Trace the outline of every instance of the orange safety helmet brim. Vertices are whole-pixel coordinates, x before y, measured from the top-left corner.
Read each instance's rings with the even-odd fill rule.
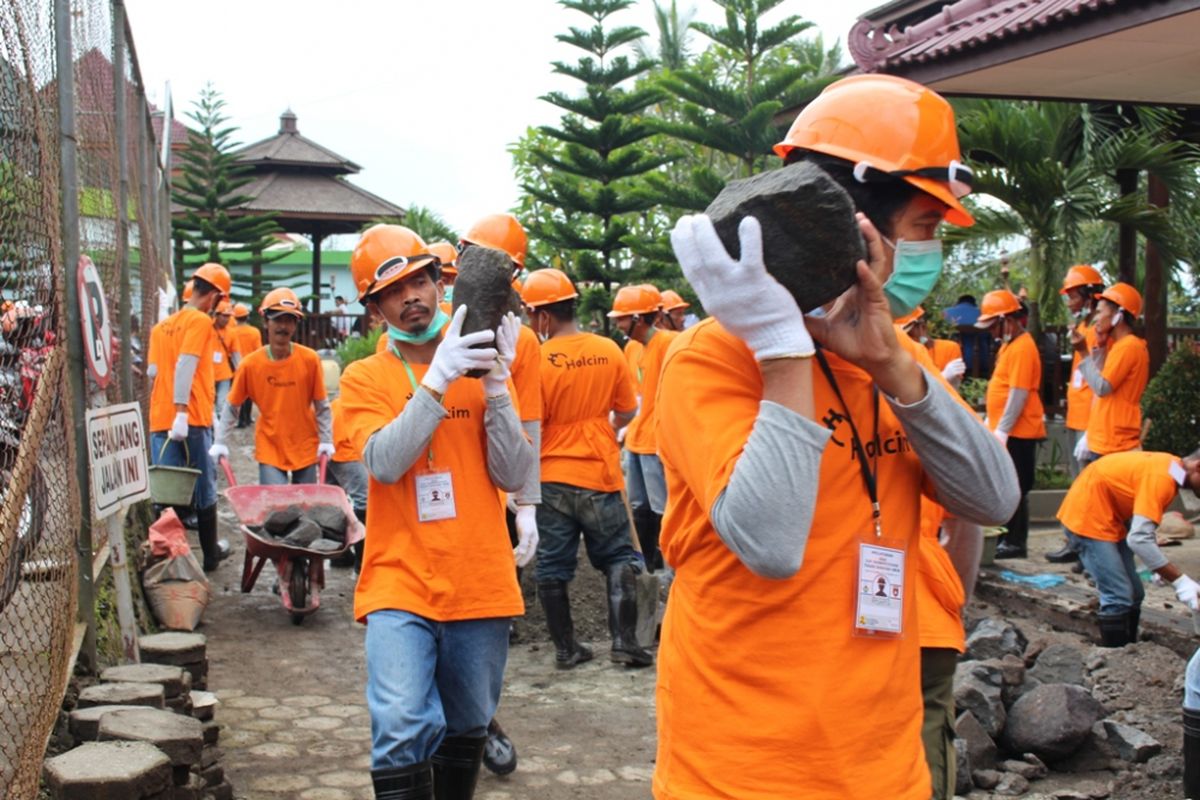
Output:
[[[613,309],[605,315],[610,318],[614,318],[640,314],[645,314],[658,312],[662,305],[662,296],[655,287],[648,285],[623,286],[618,292],[613,301]]]
[[[378,224],[365,231],[353,250],[351,260],[351,274],[358,292],[359,301],[411,275],[436,263],[436,256],[432,254],[423,239],[415,232],[403,226],[391,224]]]
[[[686,302],[675,290],[667,289],[662,292],[663,310],[668,311],[679,309],[685,309],[690,307],[690,303]]]
[[[579,294],[569,277],[563,271],[553,268],[544,268],[530,273],[526,278],[520,293],[522,301],[528,306],[535,308],[541,306],[578,298]]]
[[[259,311],[264,317],[271,316],[277,313],[286,313],[301,318],[305,316],[299,299],[293,290],[287,287],[280,287],[270,291],[263,299]]]
[[[1064,279],[1060,294],[1065,295],[1072,289],[1090,286],[1103,286],[1104,280],[1098,271],[1090,265],[1082,264],[1070,267]]]
[[[235,319],[244,319],[249,317],[251,310],[247,304],[239,302],[235,304],[233,314]]]
[[[975,327],[983,329],[989,327],[997,319],[1021,311],[1021,305],[1018,297],[1008,290],[1001,289],[989,292],[985,295],[980,306],[980,315],[975,323]]]
[[[890,75],[864,74],[842,79],[830,85],[800,112],[783,140],[774,147],[774,152],[784,159],[795,149],[810,150],[893,174],[947,205],[946,221],[961,226],[974,225],[974,218],[959,200],[970,188],[954,189],[953,180],[956,174],[970,174],[962,163],[953,110],[945,99],[931,89],[909,80]],[[946,180],[919,174],[903,174],[923,170],[946,170]]]
[[[1143,306],[1142,296],[1133,286],[1127,283],[1119,282],[1107,288],[1096,296],[1109,301],[1136,317],[1140,317]]]
[[[457,275],[456,262],[458,255],[458,250],[454,245],[447,241],[441,241],[428,244],[429,252],[436,256],[439,260],[442,273],[447,274]]]
[[[217,306],[215,313],[219,315],[232,315],[232,307],[228,300],[222,300]]]
[[[210,262],[202,265],[196,269],[192,276],[193,280],[198,278],[212,285],[225,296],[229,296],[232,289],[232,280],[230,274],[226,268],[219,264]]]
[[[513,214],[506,213],[487,215],[475,223],[461,239],[460,244],[471,244],[500,250],[508,254],[511,260],[524,270],[527,247],[527,236],[523,227]]]

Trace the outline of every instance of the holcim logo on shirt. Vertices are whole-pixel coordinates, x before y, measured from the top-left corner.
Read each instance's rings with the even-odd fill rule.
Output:
[[[273,387],[279,388],[296,386],[297,384],[295,380],[283,381],[273,376],[268,375],[266,381]]]
[[[887,436],[876,435],[874,440],[866,442],[865,448],[868,458],[873,459],[883,456],[902,454],[912,450],[907,436],[902,430],[898,430]],[[840,448],[848,448],[851,460],[857,459],[857,450],[851,446],[852,440],[852,433],[845,415],[833,408],[829,408],[826,415],[820,419],[831,432],[831,441]],[[840,432],[845,440],[839,438]]]
[[[563,353],[550,353],[547,357],[550,364],[555,367],[569,370],[580,367],[591,366],[606,365],[610,362],[607,356],[586,356],[574,359]]]

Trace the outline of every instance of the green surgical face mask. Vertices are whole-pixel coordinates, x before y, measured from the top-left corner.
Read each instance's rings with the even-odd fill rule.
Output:
[[[453,299],[454,288],[453,284],[445,287],[444,292],[444,302],[448,303],[452,303]]]
[[[437,312],[427,328],[423,331],[415,334],[407,332],[389,323],[388,328],[388,336],[392,341],[418,345],[427,343],[437,336],[450,319],[448,315],[439,307]]]
[[[894,243],[884,237],[884,242],[894,249],[893,272],[883,286],[894,319],[904,316],[915,310],[932,291],[942,273],[942,242],[936,239],[924,241],[908,241],[901,239]]]

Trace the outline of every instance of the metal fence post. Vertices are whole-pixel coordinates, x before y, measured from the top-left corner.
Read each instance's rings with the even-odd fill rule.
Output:
[[[123,403],[133,401],[131,326],[128,199],[129,195],[129,161],[128,154],[125,63],[126,59],[125,22],[125,9],[123,0],[113,0],[112,5],[114,103],[118,172],[115,225],[116,231],[115,253],[120,283],[118,306],[118,319],[120,327],[120,396]]]
[[[54,0],[56,63],[60,128],[60,150],[62,237],[68,360],[67,366],[73,422],[75,471],[80,495],[80,524],[77,541],[79,595],[78,600],[78,618],[88,626],[79,657],[84,668],[94,672],[96,664],[96,638],[92,575],[92,510],[85,430],[86,390],[82,334],[76,273],[80,256],[78,171],[77,156],[72,16],[71,0]]]

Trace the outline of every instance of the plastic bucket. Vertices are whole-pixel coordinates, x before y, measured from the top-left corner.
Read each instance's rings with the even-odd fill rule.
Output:
[[[983,532],[983,542],[980,563],[981,566],[990,566],[994,565],[995,555],[1000,536],[1006,532],[1004,528],[985,528]]]
[[[196,481],[201,474],[201,470],[187,467],[180,467],[157,464],[147,469],[151,500],[158,505],[190,506]],[[160,463],[170,441],[169,437],[164,443],[159,455]],[[186,440],[181,442],[185,451],[185,461],[190,460]]]

